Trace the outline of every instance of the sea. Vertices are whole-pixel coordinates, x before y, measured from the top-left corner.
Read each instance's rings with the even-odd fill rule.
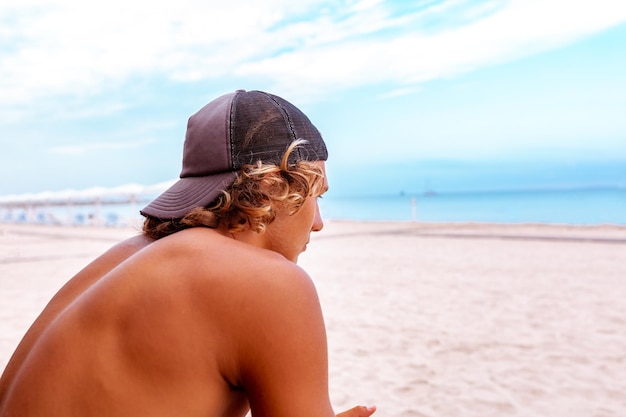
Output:
[[[433,222],[479,222],[502,223],[543,223],[584,225],[603,224],[613,224],[626,225],[626,188],[591,188],[589,189],[497,191],[461,192],[384,195],[372,196],[331,196],[323,198],[320,203],[323,215],[330,219],[379,220]]]
[[[528,223],[541,223],[586,225],[611,224],[626,225],[626,188],[613,187],[609,188],[592,188],[545,190],[521,190],[458,192],[437,192],[367,195],[355,195],[327,193],[320,201],[320,209],[324,218],[328,220],[390,221],[447,222]],[[133,204],[124,204],[41,206],[27,210],[0,208],[0,221],[74,225],[87,225],[94,224],[115,227],[141,224],[142,219],[138,212],[145,204],[140,202]]]

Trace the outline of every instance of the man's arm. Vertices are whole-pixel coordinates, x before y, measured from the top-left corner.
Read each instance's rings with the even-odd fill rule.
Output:
[[[240,373],[241,383],[248,396],[253,417],[335,417],[328,395],[328,366],[326,332],[317,292],[309,276],[294,264],[282,262],[278,268],[269,269],[270,273],[256,279],[247,293],[250,297],[242,308],[238,332],[240,339],[238,344],[241,367]],[[374,412],[374,408],[356,407],[340,415],[344,417],[367,417]]]

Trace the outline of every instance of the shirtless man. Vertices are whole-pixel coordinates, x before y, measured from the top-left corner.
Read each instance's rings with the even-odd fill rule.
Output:
[[[141,211],[146,218],[143,234],[116,245],[77,274],[56,294],[25,335],[0,378],[0,417],[59,416],[243,416],[251,409],[253,417],[334,417],[328,393],[326,333],[316,291],[310,277],[295,264],[299,255],[305,249],[311,232],[323,229],[317,199],[328,188],[324,164],[328,152],[320,134],[303,113],[284,99],[260,91],[239,91],[216,98],[189,119],[180,180]],[[359,406],[340,414],[344,417],[369,417],[376,408]]]

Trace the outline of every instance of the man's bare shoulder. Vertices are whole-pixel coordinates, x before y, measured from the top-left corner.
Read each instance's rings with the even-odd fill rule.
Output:
[[[286,311],[292,310],[291,313],[319,315],[319,302],[315,286],[307,273],[293,262],[275,252],[229,238],[209,229],[197,228],[182,231],[158,241],[138,254],[138,258],[150,265],[141,266],[144,274],[148,267],[151,275],[160,277],[168,281],[174,280],[188,288],[193,288],[196,301],[203,305],[198,307],[211,309],[220,308],[218,317],[225,315],[231,318],[230,324],[238,319],[245,328],[250,320],[257,320],[262,315],[267,315],[268,322],[272,322]],[[215,311],[208,311],[207,314],[215,315]]]
[[[161,268],[171,263],[181,272],[200,279],[211,277],[222,276],[235,283],[239,280],[246,281],[252,277],[262,285],[286,285],[311,282],[305,271],[292,262],[276,252],[238,241],[207,228],[193,228],[178,232],[165,238],[160,239],[139,255],[158,263]],[[279,281],[279,277],[286,278]]]
[[[102,275],[112,269],[125,260],[154,242],[154,240],[143,234],[139,234],[126,239],[116,244],[109,249],[85,267],[79,274],[92,274],[93,272],[97,272]]]
[[[86,266],[67,282],[52,299],[49,308],[58,303],[62,305],[57,308],[63,308],[108,273],[122,263],[155,241],[141,233],[116,244]]]

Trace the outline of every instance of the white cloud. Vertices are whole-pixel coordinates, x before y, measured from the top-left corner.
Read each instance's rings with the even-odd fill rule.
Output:
[[[242,75],[263,75],[276,81],[278,90],[306,85],[312,92],[330,85],[332,89],[356,87],[364,84],[390,81],[402,85],[410,85],[442,77],[452,76],[478,68],[548,50],[617,24],[626,20],[626,3],[613,1],[589,3],[551,0],[545,1],[520,0],[509,2],[507,6],[481,19],[462,26],[431,34],[418,30],[421,14],[416,15],[413,20],[405,24],[406,32],[391,39],[375,40],[350,39],[336,44],[318,46],[248,63],[235,70]],[[408,30],[415,25],[416,30]]]
[[[18,0],[0,5],[0,35],[4,40],[0,52],[0,106],[11,109],[58,95],[87,96],[98,94],[112,82],[120,83],[131,77],[163,76],[175,80],[218,79],[230,74],[267,80],[277,93],[290,89],[290,96],[356,87],[372,83],[391,82],[402,88],[441,77],[451,76],[474,69],[557,47],[626,20],[626,3],[620,0],[600,0],[593,2],[557,0],[519,0],[474,3],[465,1],[449,0],[400,16],[394,16],[390,10],[391,3],[375,0],[334,2],[277,0],[229,2],[182,0],[177,2],[113,0],[97,3],[78,0]],[[432,29],[432,19],[448,22]]]

